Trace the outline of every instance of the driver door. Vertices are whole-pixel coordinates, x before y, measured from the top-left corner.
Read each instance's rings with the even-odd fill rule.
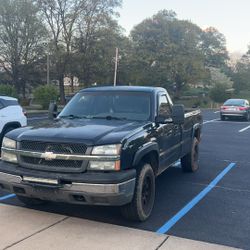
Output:
[[[181,129],[180,125],[176,125],[171,122],[172,108],[171,109],[172,106],[169,101],[167,95],[164,93],[160,93],[158,97],[158,116],[164,117],[165,120],[169,119],[169,122],[165,124],[158,124],[157,130],[158,142],[160,150],[160,171],[162,171],[173,163],[179,159],[181,150],[181,144],[180,146],[181,138]]]

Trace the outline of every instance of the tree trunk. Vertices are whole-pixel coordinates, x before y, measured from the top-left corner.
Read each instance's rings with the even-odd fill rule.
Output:
[[[70,77],[71,81],[71,92],[74,93],[74,77],[71,73]]]
[[[23,99],[26,99],[26,83],[24,82],[22,82],[22,95]]]
[[[59,77],[59,83],[60,99],[60,103],[61,105],[65,105],[65,97],[64,82],[64,76],[62,73]]]

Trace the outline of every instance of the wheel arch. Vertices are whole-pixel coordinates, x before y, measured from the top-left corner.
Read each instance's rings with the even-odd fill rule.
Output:
[[[2,130],[3,135],[4,133],[6,130],[6,129],[10,127],[15,128],[20,128],[21,126],[22,125],[18,122],[7,122],[9,123],[5,124]]]
[[[198,123],[193,126],[192,138],[197,138],[197,139],[200,143],[201,137],[201,125]]]
[[[157,175],[159,166],[159,148],[157,143],[153,143],[149,142],[151,143],[144,144],[136,153],[134,157],[133,164],[134,167],[139,166],[139,163],[142,162],[149,163],[153,169],[153,170],[156,176]]]

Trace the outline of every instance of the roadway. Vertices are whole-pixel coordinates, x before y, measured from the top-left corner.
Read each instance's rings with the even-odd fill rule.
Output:
[[[212,111],[203,111],[204,121],[202,140],[200,148],[200,170],[194,174],[183,174],[178,163],[157,178],[156,185],[156,197],[155,206],[152,215],[146,222],[140,223],[136,223],[127,221],[122,218],[117,208],[113,207],[95,207],[54,203],[50,203],[37,208],[42,211],[73,217],[87,219],[94,221],[101,222],[162,233],[179,237],[246,249],[250,249],[250,173],[249,169],[250,165],[249,145],[250,127],[250,122],[246,122],[237,120],[233,121],[219,121],[219,114]],[[23,205],[14,197],[0,191],[0,202],[6,204],[23,207]],[[33,117],[28,121],[31,125],[43,122],[46,117]]]

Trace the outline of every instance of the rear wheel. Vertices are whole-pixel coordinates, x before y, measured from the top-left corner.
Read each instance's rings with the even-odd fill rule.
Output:
[[[221,120],[221,121],[225,121],[226,117],[222,115],[220,116]]]
[[[28,206],[37,206],[42,205],[46,203],[46,201],[35,198],[32,198],[23,196],[17,195],[17,198],[23,203]]]
[[[134,195],[132,202],[122,207],[121,208],[121,212],[124,217],[131,220],[138,221],[143,221],[147,219],[150,215],[152,211],[154,205],[155,193],[155,177],[154,173],[150,164],[144,163],[141,168],[137,176],[136,184],[135,188]]]
[[[245,120],[248,121],[250,120],[250,113],[248,111],[247,114],[245,116]]]
[[[185,156],[181,158],[181,162],[182,170],[185,172],[194,172],[198,170],[199,166],[198,162],[199,150],[199,142],[197,138],[196,137],[193,139],[192,148],[191,152],[186,155]]]

